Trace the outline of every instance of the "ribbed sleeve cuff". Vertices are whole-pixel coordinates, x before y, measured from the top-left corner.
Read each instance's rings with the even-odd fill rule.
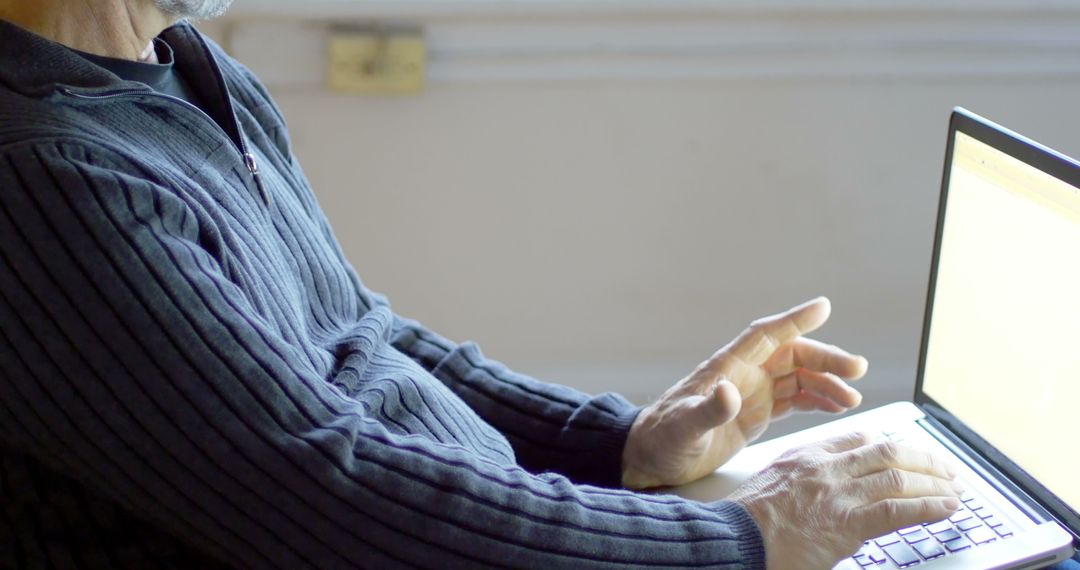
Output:
[[[598,469],[593,475],[592,484],[612,488],[622,488],[623,453],[630,429],[643,407],[627,407],[614,414],[605,414],[609,419],[608,428],[599,434],[596,441],[594,462]],[[597,397],[598,400],[610,396],[625,403],[623,399],[612,394],[604,394]]]
[[[756,523],[745,508],[732,501],[721,501],[707,505],[710,509],[722,516],[738,540],[739,560],[744,563],[743,568],[747,570],[762,570],[766,569],[765,550],[763,540],[760,530]]]

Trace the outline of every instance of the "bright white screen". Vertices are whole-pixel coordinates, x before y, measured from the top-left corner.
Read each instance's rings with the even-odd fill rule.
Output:
[[[923,385],[923,390],[1074,508],[1080,511],[1080,456],[1076,442],[1080,413],[1080,190],[964,134],[956,133]]]

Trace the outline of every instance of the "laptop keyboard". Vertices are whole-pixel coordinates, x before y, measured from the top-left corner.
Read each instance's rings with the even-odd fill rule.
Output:
[[[873,569],[894,567],[903,568],[914,567],[929,561],[958,552],[1011,537],[1013,532],[997,513],[975,497],[965,493],[961,498],[963,506],[949,518],[938,522],[908,527],[878,538],[866,541],[862,547],[852,558],[860,567]],[[886,432],[885,436],[895,441],[903,441],[898,434]]]

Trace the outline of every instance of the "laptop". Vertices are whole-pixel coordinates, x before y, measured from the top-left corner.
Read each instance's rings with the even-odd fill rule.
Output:
[[[863,431],[956,456],[966,493],[962,509],[944,521],[907,528],[867,541],[856,554],[835,567],[843,570],[899,568],[942,569],[1041,568],[1069,558],[1080,541],[1080,418],[1080,163],[958,107],[951,116],[914,400],[888,405],[748,447],[712,475],[672,491],[687,498],[709,501],[721,498],[790,447],[854,431]]]

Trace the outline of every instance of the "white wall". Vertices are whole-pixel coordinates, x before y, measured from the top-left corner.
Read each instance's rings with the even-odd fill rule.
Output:
[[[872,371],[862,384],[869,405],[902,398],[912,392],[948,112],[960,104],[1068,153],[1080,154],[1078,11],[1059,3],[999,2],[986,14],[956,8],[956,3],[878,3],[878,9],[854,13],[843,1],[809,11],[798,3],[739,4],[698,2],[654,13],[522,11],[522,2],[453,14],[453,2],[405,3],[415,10],[393,18],[423,25],[430,39],[432,83],[422,96],[395,98],[327,94],[319,85],[325,24],[340,12],[370,20],[392,3],[321,2],[310,17],[238,0],[235,14],[212,28],[270,84],[290,123],[294,146],[352,262],[369,286],[389,294],[396,309],[453,338],[477,340],[487,353],[523,371],[590,391],[616,390],[644,402],[683,374],[752,320],[821,293],[832,297],[835,315],[818,337],[869,357]]]

